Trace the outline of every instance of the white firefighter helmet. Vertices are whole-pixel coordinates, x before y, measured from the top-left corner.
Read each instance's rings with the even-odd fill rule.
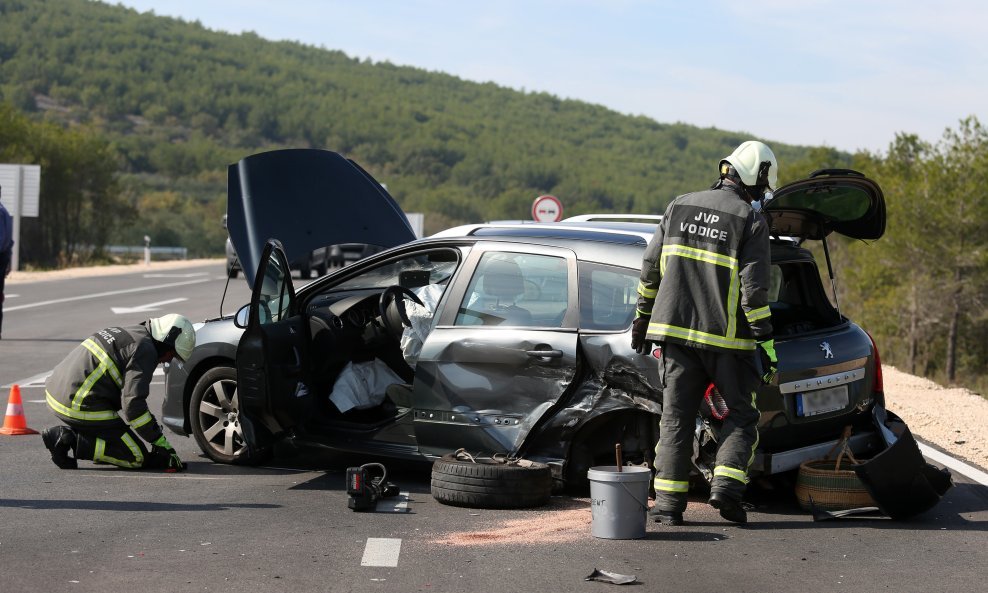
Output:
[[[765,144],[759,141],[746,141],[738,146],[732,154],[722,159],[721,164],[726,162],[734,168],[741,180],[746,186],[753,187],[761,186],[773,191],[776,187],[778,176],[778,163],[772,150]]]
[[[191,322],[184,316],[177,314],[169,314],[161,317],[150,319],[150,331],[153,339],[173,348],[175,355],[183,361],[187,361],[193,350],[196,342],[195,331]]]

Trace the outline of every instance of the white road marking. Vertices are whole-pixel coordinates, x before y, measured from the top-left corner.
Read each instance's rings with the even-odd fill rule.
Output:
[[[368,538],[361,563],[362,566],[396,567],[398,562],[402,540],[395,538]]]
[[[186,278],[206,276],[210,272],[198,272],[196,273],[174,274],[156,273],[144,274],[143,277],[148,278]]]
[[[111,311],[115,314],[130,314],[140,312],[144,312],[157,310],[163,305],[184,301],[189,299],[183,297],[132,307],[111,307]]]
[[[204,282],[208,282],[209,278],[205,278],[188,281],[149,286],[137,288],[91,294],[39,302],[4,308],[6,312],[17,310],[27,309],[68,302],[82,300],[139,292],[182,286]]]
[[[983,485],[988,486],[988,474],[974,467],[943,453],[921,443],[917,443],[921,451],[924,456],[953,470]]]
[[[48,376],[51,374],[52,370],[49,370],[29,378],[18,381],[14,381],[2,387],[8,388],[15,384],[22,388],[35,387],[43,387]]]
[[[375,512],[386,513],[405,513],[409,512],[408,506],[409,496],[409,492],[400,492],[398,496],[393,498],[384,498],[377,501],[375,508]]]

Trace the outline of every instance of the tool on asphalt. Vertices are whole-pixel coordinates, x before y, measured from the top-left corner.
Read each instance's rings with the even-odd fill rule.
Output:
[[[11,387],[3,425],[0,429],[0,434],[7,435],[21,435],[38,434],[38,432],[32,429],[27,427],[25,419],[19,385],[15,384]]]
[[[369,463],[360,466],[347,468],[346,473],[347,494],[349,495],[348,508],[358,512],[373,510],[380,499],[394,497],[399,494],[399,486],[386,481],[387,475],[387,469],[381,463]],[[372,477],[370,468],[379,468],[381,476]]]

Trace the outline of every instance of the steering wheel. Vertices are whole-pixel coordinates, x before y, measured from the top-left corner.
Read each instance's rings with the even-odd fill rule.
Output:
[[[400,337],[405,326],[410,328],[411,324],[405,309],[404,299],[408,298],[424,307],[423,301],[413,292],[407,288],[397,285],[391,285],[381,293],[379,304],[379,308],[381,319],[385,329],[393,336]]]

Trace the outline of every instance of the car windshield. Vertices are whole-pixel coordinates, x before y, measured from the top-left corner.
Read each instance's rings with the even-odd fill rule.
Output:
[[[384,288],[394,285],[398,285],[410,288],[432,284],[441,284],[446,282],[456,269],[459,259],[456,250],[442,249],[404,257],[366,271],[335,286],[333,292],[374,288]]]

